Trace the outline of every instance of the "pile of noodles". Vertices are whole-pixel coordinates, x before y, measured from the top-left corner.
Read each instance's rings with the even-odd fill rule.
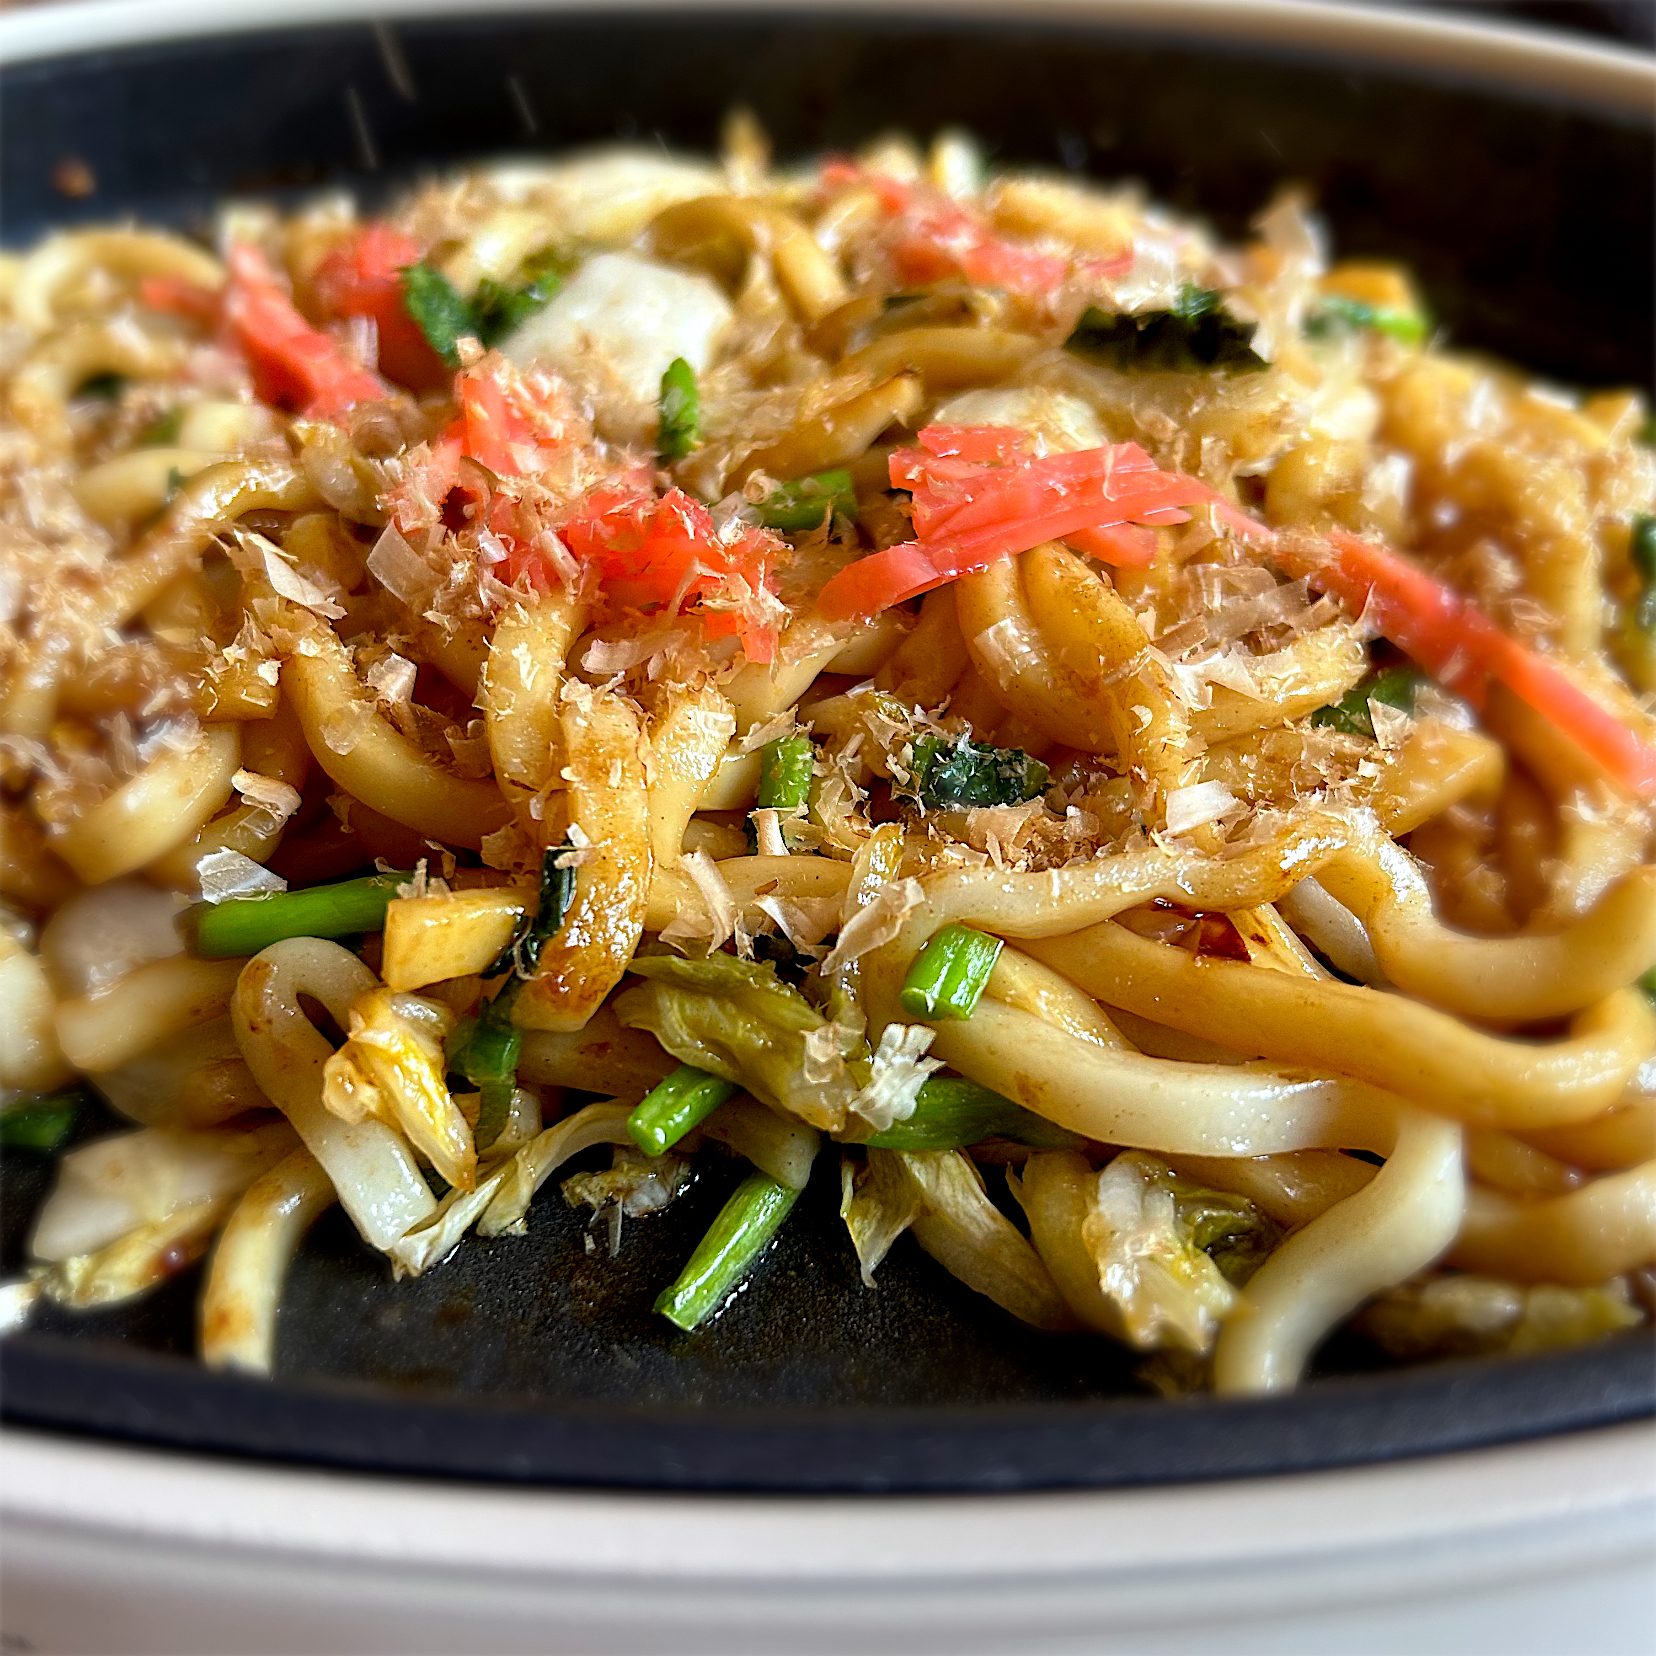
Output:
[[[1314,220],[1286,198],[1234,249],[1126,191],[1033,175],[989,176],[963,137],[785,171],[740,119],[718,164],[627,151],[479,168],[417,191],[379,226],[471,310],[555,256],[560,292],[494,342],[338,301],[336,276],[366,243],[351,202],[225,210],[217,250],[131,227],[63,233],[0,263],[0,663],[2,1122],[83,1083],[136,1126],[71,1148],[32,1235],[33,1271],[3,1291],[12,1327],[43,1297],[77,1308],[117,1303],[208,1253],[201,1347],[208,1362],[269,1370],[283,1272],[312,1220],[336,1201],[400,1275],[434,1268],[468,1237],[521,1233],[552,1175],[609,1230],[673,1201],[703,1158],[741,1156],[786,1190],[834,1176],[866,1280],[905,1230],[949,1272],[1038,1329],[1088,1328],[1158,1356],[1160,1383],[1241,1391],[1285,1387],[1345,1318],[1402,1356],[1568,1343],[1638,1322],[1656,1252],[1656,1021],[1638,980],[1656,964],[1645,690],[1656,684],[1640,546],[1656,483],[1636,394],[1569,395],[1432,341],[1404,274],[1328,261]],[[1185,492],[1179,507],[1005,551],[879,608],[869,559],[929,542],[894,466],[944,471],[951,431],[1012,433],[1009,466],[1136,449]],[[1413,647],[1328,571],[1343,534],[1458,595],[1587,704],[1583,725],[1449,656],[1401,707],[1351,692]],[[202,908],[331,883],[397,869],[382,934],[286,937],[245,958],[200,958],[184,946]],[[508,1114],[482,1142],[479,1098],[453,1069],[455,1032],[483,1014],[554,864],[572,875],[569,906],[514,990],[521,1050]],[[1253,361],[1103,358],[1071,347],[1084,320],[1175,318],[1187,292],[1213,293]],[[961,737],[1044,762],[1044,788],[1008,802],[927,801],[916,756]],[[965,1078],[1046,1125],[941,1148],[880,1147],[948,1077]],[[903,987],[933,937],[954,925],[1004,943],[970,1016],[917,1017]],[[662,1155],[628,1135],[634,1106],[683,1061],[726,1078],[735,1093]],[[843,469],[855,505],[785,529],[766,524],[780,484]],[[326,393],[272,369],[259,333],[291,314],[333,375]],[[755,811],[765,753],[810,738],[808,803]],[[677,359],[693,373],[700,411],[686,452],[665,454],[660,376]],[[1203,1201],[1253,1244],[1246,1268],[1226,1268],[1190,1227]],[[669,582],[635,550],[689,543]]]

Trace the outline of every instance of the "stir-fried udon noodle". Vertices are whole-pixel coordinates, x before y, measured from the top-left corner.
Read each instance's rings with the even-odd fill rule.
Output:
[[[269,1371],[283,1276],[311,1221],[337,1202],[398,1278],[534,1225],[561,1191],[612,1250],[716,1157],[749,1170],[656,1309],[686,1331],[726,1313],[810,1178],[832,1181],[868,1292],[892,1246],[911,1247],[1035,1330],[1087,1330],[1137,1349],[1164,1388],[1281,1389],[1344,1321],[1396,1356],[1541,1349],[1638,1323],[1656,1256],[1656,892],[1648,802],[1656,787],[1656,460],[1637,393],[1570,394],[1444,346],[1402,270],[1330,259],[1306,204],[1284,195],[1235,248],[1125,190],[985,169],[964,137],[774,170],[751,122],[734,120],[719,164],[628,151],[480,168],[421,189],[377,219],[326,198],[291,216],[233,205],[208,245],[133,227],[60,233],[4,263],[3,954],[6,1154],[65,1151],[4,1311],[113,1305],[206,1256],[200,1346],[208,1363]],[[134,1126],[88,1137],[88,1088]]]

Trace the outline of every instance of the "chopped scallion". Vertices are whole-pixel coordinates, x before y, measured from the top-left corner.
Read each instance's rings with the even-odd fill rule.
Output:
[[[520,920],[511,939],[481,975],[489,979],[514,969],[522,978],[533,975],[542,948],[561,926],[575,895],[576,868],[560,866],[560,859],[575,850],[569,843],[547,849],[543,856],[538,905],[535,913]]]
[[[108,371],[93,375],[82,381],[76,389],[76,396],[96,398],[107,401],[114,401],[120,398],[128,382],[126,376],[114,371]]]
[[[943,1019],[969,1019],[990,977],[1003,944],[1000,939],[965,926],[948,925],[934,935],[911,966],[902,986],[900,997],[903,1007],[913,1016],[928,1021]]]
[[[708,1319],[740,1285],[797,1202],[800,1193],[759,1172],[746,1178],[724,1206],[675,1282],[658,1297],[654,1308],[681,1329],[689,1332]]]
[[[790,811],[806,806],[814,768],[814,749],[809,737],[795,735],[778,738],[766,744],[762,750],[760,776],[757,793],[757,808]]]
[[[1407,345],[1417,346],[1423,342],[1428,331],[1428,320],[1417,312],[1396,307],[1382,306],[1341,294],[1325,294],[1319,300],[1304,324],[1307,335],[1314,338],[1326,337],[1338,331],[1372,330],[1389,336]]]
[[[819,528],[830,518],[853,523],[857,521],[858,511],[854,486],[849,471],[837,468],[786,482],[758,503],[758,513],[765,527],[780,531],[801,532]]]
[[[188,948],[200,958],[229,958],[254,954],[273,943],[291,937],[333,938],[383,930],[387,905],[397,896],[397,887],[413,879],[411,873],[391,872],[303,890],[237,898],[195,905],[179,914],[177,924]]]
[[[512,1023],[512,1010],[522,982],[515,978],[484,1006],[477,1017],[456,1030],[447,1062],[480,1089],[479,1117],[473,1134],[475,1147],[482,1151],[495,1141],[508,1119],[521,1049],[521,1034]]]
[[[8,1106],[0,1115],[0,1147],[46,1153],[58,1149],[68,1137],[75,1126],[84,1098],[78,1090],[25,1099]]]
[[[700,413],[699,390],[695,372],[686,359],[676,357],[663,373],[660,381],[657,453],[664,464],[684,458],[693,451],[700,441]]]
[[[1076,1148],[1084,1140],[991,1090],[966,1078],[931,1078],[920,1086],[913,1113],[864,1141],[872,1147],[905,1151],[963,1149],[991,1138],[1001,1138],[1043,1149]]]
[[[628,1116],[627,1129],[634,1142],[648,1155],[661,1155],[709,1116],[737,1091],[735,1084],[692,1066],[682,1065],[650,1091]]]

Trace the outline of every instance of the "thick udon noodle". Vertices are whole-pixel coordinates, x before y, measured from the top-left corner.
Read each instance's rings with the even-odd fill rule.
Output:
[[[522,1230],[530,1196],[573,1155],[628,1141],[628,1112],[675,1064],[629,965],[659,955],[788,958],[820,1028],[789,1088],[734,1066],[741,1091],[676,1150],[716,1139],[786,1185],[803,1182],[822,1131],[844,1142],[846,1214],[866,1274],[905,1227],[947,1268],[1025,1320],[1194,1352],[1221,1391],[1291,1386],[1321,1338],[1375,1295],[1530,1321],[1550,1291],[1564,1339],[1637,1321],[1627,1289],[1656,1259],[1656,1023],[1637,982],[1656,962],[1648,781],[1498,675],[1459,698],[1434,685],[1343,727],[1318,718],[1370,672],[1377,618],[1324,576],[1329,536],[1349,530],[1469,596],[1638,745],[1650,741],[1638,536],[1656,490],[1637,394],[1567,395],[1415,337],[1418,303],[1396,270],[1326,263],[1313,222],[1286,198],[1236,250],[1122,192],[1029,175],[983,179],[970,143],[885,144],[852,163],[778,173],[740,120],[721,166],[624,153],[481,169],[419,191],[391,215],[402,245],[474,307],[554,248],[564,288],[491,352],[461,337],[459,379],[403,321],[330,302],[329,271],[364,241],[349,203],[225,213],[221,248],[257,248],[356,393],[297,392],[262,359],[244,269],[173,235],[121,228],[60,234],[0,265],[5,362],[4,939],[0,1076],[17,1108],[82,1076],[139,1129],[74,1151],[34,1231],[35,1275],[6,1291],[14,1320],[40,1292],[76,1306],[112,1303],[214,1249],[203,1304],[208,1360],[268,1370],[282,1276],[309,1223],[335,1200],[400,1273],[434,1267],[465,1236]],[[916,533],[889,472],[924,428],[939,467],[956,428],[1017,433],[1023,461],[1132,443],[1206,493],[1139,520],[1141,559],[1074,532],[988,558],[895,605],[817,599],[830,578]],[[486,1001],[484,971],[533,907],[546,852],[575,868],[571,904],[516,994],[523,1043],[509,1117],[491,1140],[435,1044]],[[199,959],[179,946],[175,910],[372,871],[417,871],[365,943],[294,935],[244,959]],[[1263,365],[1104,361],[1064,347],[1082,312],[1162,314],[1188,289],[1217,290]],[[857,1148],[909,1114],[937,1062],[1074,1135],[1067,1150],[990,1140],[943,1151]],[[715,506],[675,591],[582,545],[569,525],[609,488],[652,505],[674,487]],[[991,805],[916,799],[917,742],[963,733],[1050,766],[1045,793]],[[917,1023],[903,983],[944,926],[969,926],[1006,943],[970,1016]],[[1178,1234],[1168,1190],[1219,1192],[1271,1232],[1268,1258],[1226,1288]],[[760,528],[779,482],[846,469],[856,518]],[[656,380],[675,356],[699,376],[698,440],[659,467]],[[766,744],[812,736],[809,807],[753,811]],[[672,1195],[674,1160],[618,1152],[607,1195],[615,1223]],[[477,427],[504,399],[517,421],[482,460]],[[1010,1160],[1026,1226],[986,1198]],[[1193,1322],[1178,1309],[1197,1276],[1213,1290]]]

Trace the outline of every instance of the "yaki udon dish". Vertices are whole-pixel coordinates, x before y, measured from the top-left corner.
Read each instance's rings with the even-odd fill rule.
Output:
[[[1569,1345],[1643,1321],[1656,1249],[1656,882],[1649,806],[1656,782],[1656,456],[1639,394],[1571,394],[1443,345],[1402,269],[1331,260],[1307,203],[1285,194],[1236,247],[1124,190],[1035,174],[990,175],[964,136],[775,170],[751,121],[735,118],[719,163],[627,151],[481,167],[420,189],[377,219],[328,197],[292,215],[232,204],[208,246],[144,228],[65,231],[0,264],[4,415],[2,1133],[7,1155],[64,1153],[3,1309],[13,1328],[40,1302],[106,1307],[205,1257],[200,1346],[207,1363],[269,1373],[284,1274],[310,1223],[336,1201],[398,1279],[543,1222],[561,1192],[613,1252],[715,1157],[751,1168],[655,1309],[683,1330],[757,1311],[736,1298],[809,1179],[838,1181],[846,1239],[872,1292],[887,1251],[917,1246],[984,1298],[983,1314],[1125,1342],[1162,1389],[1285,1389],[1341,1323],[1402,1359]],[[88,1137],[93,1093],[133,1126]]]

